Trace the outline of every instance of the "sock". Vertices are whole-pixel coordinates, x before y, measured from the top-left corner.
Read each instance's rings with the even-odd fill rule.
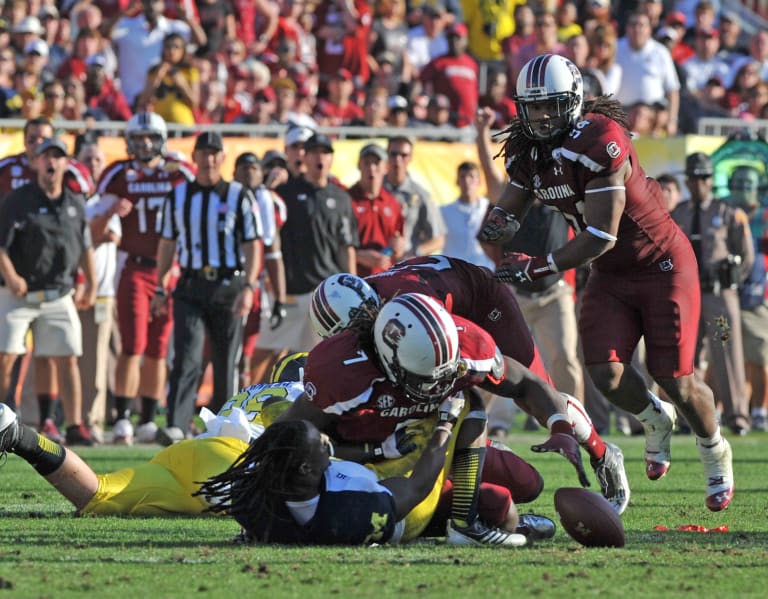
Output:
[[[65,457],[65,450],[61,445],[50,440],[44,436],[37,433],[28,426],[21,425],[21,436],[19,441],[13,451],[17,455],[29,463],[37,472],[43,476],[47,476],[59,468],[64,461]]]
[[[705,448],[711,448],[719,444],[722,440],[721,431],[719,425],[715,432],[712,436],[708,437],[699,437],[697,434],[697,443],[700,447]]]
[[[453,500],[451,512],[451,518],[458,527],[466,527],[473,523],[478,518],[478,499],[483,467],[486,451],[486,447],[460,449],[456,451],[453,462]]]
[[[52,394],[43,393],[37,395],[37,399],[39,408],[39,418],[41,429],[47,419],[53,419],[54,403],[57,400],[57,396]]]
[[[157,399],[145,396],[141,396],[141,411],[139,424],[144,424],[154,421],[156,413],[157,406],[159,402]]]
[[[597,432],[591,420],[585,411],[581,403],[574,398],[567,397],[566,407],[566,411],[572,427],[573,433],[579,444],[594,460],[601,460],[605,454],[606,447],[604,442]]]
[[[117,414],[117,419],[130,419],[130,407],[134,399],[129,397],[123,396],[119,396],[115,395],[115,403]]]

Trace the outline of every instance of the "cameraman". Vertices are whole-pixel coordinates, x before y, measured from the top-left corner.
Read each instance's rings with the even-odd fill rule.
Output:
[[[707,348],[708,366],[707,379],[713,390],[716,402],[723,409],[723,421],[735,434],[744,435],[749,431],[749,401],[746,388],[738,287],[751,269],[754,259],[754,249],[747,216],[744,211],[715,199],[713,194],[714,170],[710,157],[697,151],[686,158],[686,183],[690,193],[690,201],[679,204],[671,215],[691,241],[699,266],[702,302],[697,353],[697,368],[702,364],[702,349]]]

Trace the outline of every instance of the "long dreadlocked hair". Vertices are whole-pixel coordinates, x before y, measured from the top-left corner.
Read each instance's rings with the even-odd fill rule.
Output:
[[[275,422],[241,454],[228,470],[207,480],[195,495],[204,496],[211,505],[207,511],[219,513],[236,514],[247,513],[252,521],[275,516],[286,497],[294,491],[294,482],[299,473],[299,469],[309,452],[308,425],[304,420]]]
[[[519,115],[510,124],[506,129],[498,133],[496,137],[497,141],[503,142],[502,148],[494,157],[503,156],[505,161],[511,164],[512,171],[509,176],[514,176],[520,162],[515,158],[530,155],[532,151],[537,151],[537,158],[543,160],[550,160],[551,156],[544,152],[545,144],[529,138],[525,135]],[[606,95],[602,95],[584,102],[582,114],[595,113],[605,116],[615,121],[627,130],[629,136],[627,117],[619,102]]]

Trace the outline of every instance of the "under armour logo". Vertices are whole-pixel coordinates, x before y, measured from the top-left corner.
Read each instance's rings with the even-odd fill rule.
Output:
[[[556,166],[553,168],[553,172],[555,176],[559,176],[563,175],[563,167],[560,167]]]
[[[519,283],[523,283],[529,280],[527,274],[521,271],[517,271],[514,276],[516,276],[515,277]]]

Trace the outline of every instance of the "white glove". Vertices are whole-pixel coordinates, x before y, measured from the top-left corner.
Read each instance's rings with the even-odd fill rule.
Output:
[[[391,434],[381,443],[380,448],[384,459],[397,459],[417,449],[417,444],[412,440],[416,435],[415,431],[411,431],[406,427],[402,427]]]
[[[455,424],[465,404],[465,400],[462,394],[457,394],[459,395],[450,396],[443,400],[439,407],[438,415],[441,423],[446,422],[451,424]]]

